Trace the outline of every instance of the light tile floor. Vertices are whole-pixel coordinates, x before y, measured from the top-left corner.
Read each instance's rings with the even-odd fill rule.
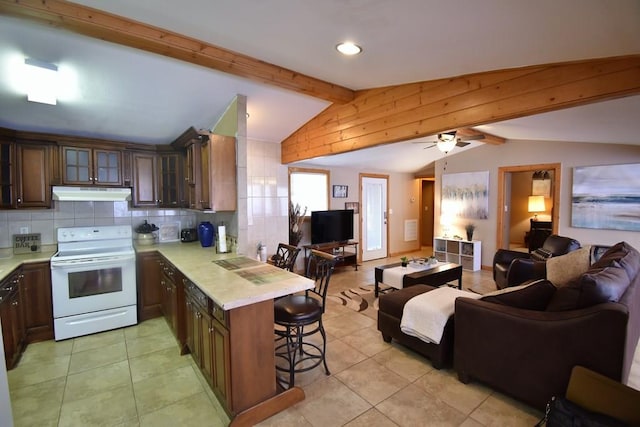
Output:
[[[189,355],[179,356],[177,345],[164,319],[158,318],[132,327],[59,342],[51,341],[29,345],[19,365],[8,373],[15,426],[226,426],[229,421]],[[476,383],[465,385],[459,382],[453,370],[434,370],[429,361],[394,343],[384,343],[376,328],[376,310],[371,307],[359,313],[334,302],[328,302],[324,320],[329,340],[327,358],[332,375],[326,376],[321,368],[297,376],[296,383],[304,388],[306,397],[304,401],[263,422],[262,426],[427,426],[432,425],[471,426],[530,426],[535,424],[541,413]],[[330,293],[373,283],[374,267],[397,259],[366,262],[355,272],[351,266],[337,270],[330,282]],[[463,287],[484,290],[494,289],[490,272],[463,273]]]

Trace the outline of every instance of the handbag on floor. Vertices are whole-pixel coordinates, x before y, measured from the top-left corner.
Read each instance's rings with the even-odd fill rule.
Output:
[[[554,397],[547,403],[544,417],[534,426],[537,427],[545,426],[550,427],[622,427],[627,426],[627,424],[605,415],[600,414],[589,411],[570,401],[563,397]]]

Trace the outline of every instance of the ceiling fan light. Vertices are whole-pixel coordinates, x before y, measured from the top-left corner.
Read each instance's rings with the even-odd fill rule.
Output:
[[[440,151],[444,153],[448,153],[450,151],[455,147],[456,143],[455,138],[454,140],[444,141],[439,141],[437,142],[437,146]]]
[[[455,147],[456,143],[456,132],[456,131],[438,134],[437,146],[440,151],[444,153],[448,153],[450,151]]]

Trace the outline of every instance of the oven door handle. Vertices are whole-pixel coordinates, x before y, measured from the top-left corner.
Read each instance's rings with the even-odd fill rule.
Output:
[[[90,266],[94,265],[99,266],[105,263],[111,263],[121,261],[131,261],[135,260],[135,255],[124,255],[120,256],[96,257],[70,260],[58,260],[51,263],[51,269],[60,268],[65,268],[73,266]]]

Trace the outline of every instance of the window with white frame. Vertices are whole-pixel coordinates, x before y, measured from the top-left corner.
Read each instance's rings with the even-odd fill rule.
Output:
[[[310,216],[312,211],[329,210],[329,171],[320,169],[293,168],[289,168],[289,201],[295,206],[296,204],[300,206],[302,212],[306,209],[306,216]]]

